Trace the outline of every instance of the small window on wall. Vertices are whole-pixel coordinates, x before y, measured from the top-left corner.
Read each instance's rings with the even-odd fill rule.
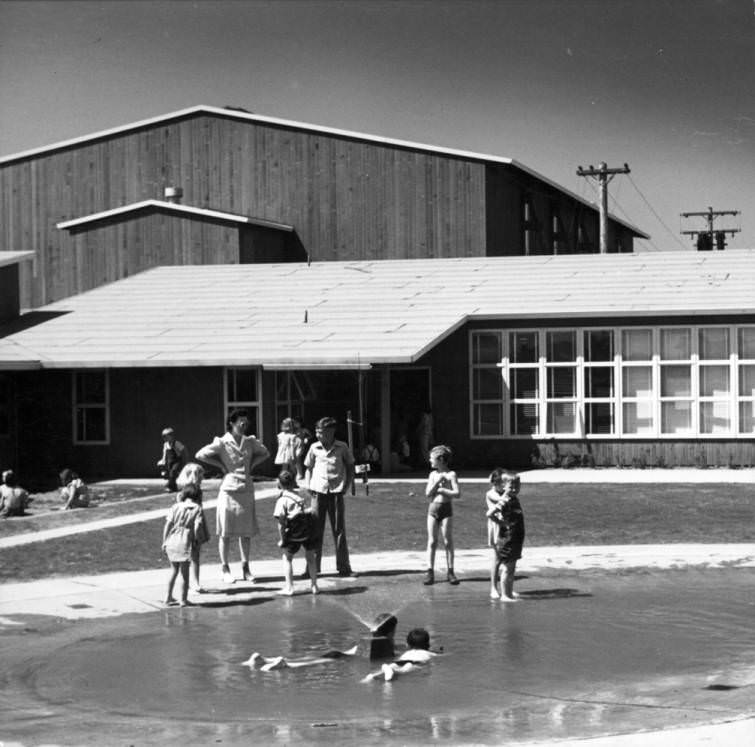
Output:
[[[249,416],[249,434],[261,439],[260,406],[259,387],[260,381],[259,368],[226,368],[225,384],[226,418],[233,409],[246,409]]]
[[[74,431],[73,438],[75,444],[109,444],[109,381],[107,371],[78,371],[73,373],[73,417]]]
[[[503,383],[501,369],[503,350],[501,332],[475,332],[471,339],[471,358],[472,430],[475,435],[486,436],[499,435],[503,433]]]

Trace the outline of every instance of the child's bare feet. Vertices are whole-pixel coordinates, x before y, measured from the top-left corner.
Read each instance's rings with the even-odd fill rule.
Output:
[[[279,657],[272,658],[261,667],[261,671],[270,671],[283,668],[287,666],[285,659],[281,656],[277,656]]]
[[[319,587],[315,584],[312,584],[311,589],[311,593],[314,595],[316,595],[320,593]]]
[[[291,587],[285,587],[281,589],[277,592],[277,593],[282,596],[293,596],[294,594],[294,589]]]
[[[386,663],[382,665],[381,669],[384,676],[385,681],[388,682],[394,678],[395,672],[394,668],[389,664]]]
[[[182,599],[179,604],[180,607],[194,606],[194,604],[186,599]]]
[[[497,590],[495,588],[491,588],[490,593],[490,598],[494,600],[500,600],[501,596]]]
[[[265,662],[263,656],[258,652],[254,652],[247,661],[246,661],[241,664],[257,669],[261,668]]]
[[[173,606],[177,604],[177,600],[172,597],[169,597],[164,600],[164,605],[167,606]]]
[[[501,597],[501,601],[505,602],[512,603],[519,601],[519,595],[515,593],[511,596],[503,595]]]

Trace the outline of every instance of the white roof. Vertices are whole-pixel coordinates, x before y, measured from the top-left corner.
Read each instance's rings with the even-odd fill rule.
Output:
[[[413,362],[468,320],[499,320],[504,324],[524,320],[572,319],[584,324],[602,324],[608,318],[661,316],[720,315],[755,314],[755,250],[727,250],[723,252],[676,252],[629,254],[439,259],[160,267],[41,308],[38,312],[69,312],[0,339],[0,367],[44,367],[55,368],[173,366],[259,365],[269,368],[337,368]]]
[[[97,221],[110,219],[136,211],[149,209],[166,211],[180,215],[218,220],[234,223],[257,225],[292,232],[294,227],[287,224],[230,213],[153,199],[148,199],[100,212],[61,222],[56,224],[57,229],[74,229]]]
[[[26,261],[30,261],[34,259],[35,255],[35,251],[0,251],[0,267],[1,267]]]
[[[597,205],[572,192],[514,159],[469,151],[441,147],[397,139],[388,138],[351,131],[254,114],[233,109],[204,105],[197,105],[188,108],[55,143],[5,156],[0,158],[0,165],[14,161],[37,156],[56,150],[83,145],[90,141],[119,135],[123,133],[177,119],[203,114],[218,115],[228,118],[243,120],[313,132],[333,136],[350,138],[390,146],[406,148],[462,158],[511,165],[529,174],[568,195],[573,199],[598,210]],[[611,215],[611,219],[635,232],[640,238],[649,239],[649,235],[626,221]]]

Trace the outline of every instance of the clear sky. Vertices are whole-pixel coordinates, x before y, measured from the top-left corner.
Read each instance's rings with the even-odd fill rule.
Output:
[[[703,222],[680,221],[681,211],[740,210],[742,215],[718,224],[743,228],[730,242],[731,247],[755,247],[755,0],[351,0],[269,0],[53,2],[0,0],[0,155],[7,155],[199,104],[239,106],[263,115],[514,158],[580,195],[595,199],[595,181],[575,176],[576,167],[606,161],[610,168],[630,164],[630,176],[618,176],[610,183],[611,211],[652,235],[651,242],[637,242],[638,250],[692,250],[690,238],[679,235],[680,228],[702,228]]]

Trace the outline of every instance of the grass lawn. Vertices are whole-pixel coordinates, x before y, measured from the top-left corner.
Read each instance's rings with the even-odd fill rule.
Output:
[[[755,488],[750,485],[629,485],[524,484],[521,496],[527,528],[526,546],[623,544],[752,542],[755,534]],[[0,581],[6,582],[72,575],[158,568],[167,566],[160,548],[163,521],[159,519],[12,548],[0,549]],[[426,502],[421,484],[407,483],[385,484],[371,483],[369,498],[358,485],[356,497],[347,497],[347,532],[351,553],[393,550],[421,550],[426,544]],[[164,507],[168,508],[174,497],[165,493],[150,499],[132,499],[124,492],[119,496],[97,502],[96,508],[11,519],[0,523],[1,536]],[[457,549],[483,548],[487,537],[484,510],[485,484],[462,485],[462,497],[454,506],[454,538]],[[253,559],[278,558],[276,525],[272,516],[274,498],[256,502],[261,535],[253,540]],[[219,563],[215,540],[202,547],[202,563]],[[325,555],[333,555],[332,536],[326,533]],[[214,529],[214,510],[206,511],[209,522]],[[209,490],[206,499],[216,496]]]

